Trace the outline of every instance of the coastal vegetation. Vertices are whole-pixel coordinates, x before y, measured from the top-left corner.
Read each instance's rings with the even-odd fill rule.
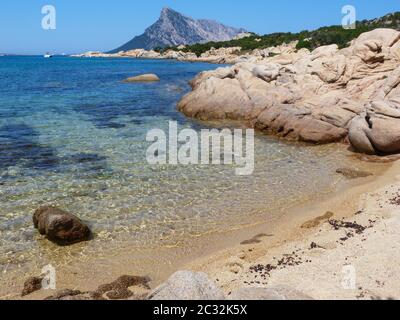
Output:
[[[298,41],[297,49],[306,48],[312,50],[325,45],[336,44],[341,48],[348,46],[349,42],[361,35],[361,34],[377,28],[388,28],[400,30],[400,12],[396,12],[377,19],[358,21],[356,29],[345,29],[339,25],[324,27],[311,31],[302,31],[297,33],[283,32],[269,34],[261,36],[254,33],[248,37],[227,41],[202,43],[181,47],[176,46],[174,47],[156,48],[156,51],[163,52],[170,50],[195,53],[197,57],[213,48],[218,49],[220,48],[241,47],[243,51],[250,51],[256,49],[263,49],[280,45],[294,41]]]

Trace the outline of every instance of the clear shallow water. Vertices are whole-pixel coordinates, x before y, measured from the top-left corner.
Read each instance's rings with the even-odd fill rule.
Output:
[[[31,262],[40,264],[50,260],[95,255],[100,251],[117,249],[126,246],[141,248],[164,246],[174,246],[210,232],[220,232],[268,218],[279,218],[279,209],[285,208],[303,199],[329,192],[338,178],[334,173],[336,168],[350,163],[343,148],[338,150],[337,146],[309,147],[280,143],[273,139],[262,136],[256,137],[256,167],[252,177],[236,177],[232,166],[149,166],[144,158],[149,144],[145,142],[146,133],[152,128],[167,128],[169,119],[179,121],[180,128],[190,127],[200,131],[205,125],[185,118],[176,111],[176,104],[182,95],[190,90],[187,82],[199,72],[218,67],[210,64],[196,64],[167,61],[120,59],[82,59],[64,58],[44,59],[40,57],[0,57],[0,266],[10,266]],[[90,225],[96,235],[93,241],[70,248],[57,248],[39,238],[32,226],[31,218],[34,210],[42,204],[52,204],[77,214]],[[142,84],[124,84],[121,79],[144,73],[157,73],[161,79],[160,83]]]

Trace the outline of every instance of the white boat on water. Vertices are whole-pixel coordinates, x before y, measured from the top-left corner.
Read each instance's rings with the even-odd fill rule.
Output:
[[[48,53],[44,55],[44,58],[51,58],[54,56]]]

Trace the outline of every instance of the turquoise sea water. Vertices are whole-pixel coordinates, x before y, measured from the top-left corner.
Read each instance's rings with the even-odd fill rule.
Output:
[[[284,208],[312,195],[329,192],[338,177],[334,173],[336,168],[349,162],[345,151],[334,146],[315,147],[284,143],[262,136],[256,136],[256,169],[251,177],[238,177],[231,166],[151,166],[146,163],[145,155],[148,144],[145,140],[147,131],[154,128],[168,128],[168,120],[177,120],[181,128],[190,127],[200,131],[206,125],[187,119],[175,110],[177,102],[190,88],[187,82],[202,70],[216,69],[217,65],[168,61],[123,59],[80,59],[61,57],[46,59],[39,57],[0,57],[0,267],[49,260],[54,258],[32,226],[31,218],[34,210],[42,204],[56,205],[78,215],[92,227],[95,236],[91,243],[79,247],[78,254],[96,254],[97,250],[130,245],[140,247],[163,245],[178,245],[182,241],[210,232],[219,232],[251,222],[276,216],[279,208]],[[161,79],[160,83],[128,84],[120,81],[126,78],[145,73],[156,73]]]

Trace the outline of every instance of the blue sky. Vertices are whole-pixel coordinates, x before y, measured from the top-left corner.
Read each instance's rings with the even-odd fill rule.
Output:
[[[167,6],[187,15],[197,18],[215,19],[225,24],[244,28],[262,34],[280,31],[290,31],[294,32],[306,29],[314,29],[325,25],[340,24],[342,19],[341,8],[345,5],[350,4],[356,7],[358,20],[377,17],[393,11],[400,11],[400,0],[260,0],[249,0],[245,1],[233,0],[149,0],[145,1],[131,0],[44,0],[0,0],[0,52],[5,53],[32,54],[41,54],[48,51],[56,53],[73,53],[94,50],[106,51],[119,46],[129,40],[134,36],[142,33],[144,29],[157,20],[163,6]],[[42,18],[41,9],[45,5],[54,5],[57,10],[57,30],[46,31],[41,28],[41,22]]]

